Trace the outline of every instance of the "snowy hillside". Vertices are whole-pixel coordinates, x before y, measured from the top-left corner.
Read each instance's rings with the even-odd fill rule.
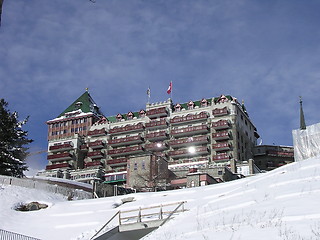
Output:
[[[58,196],[28,189],[23,189],[11,186],[2,186],[0,192],[0,229],[12,231],[46,240],[55,239],[88,239],[112,216],[119,210],[130,209],[180,201],[187,201],[185,206],[189,211],[182,213],[145,238],[149,240],[185,239],[254,240],[276,240],[280,239],[293,240],[315,240],[320,238],[320,158],[291,164],[267,173],[253,177],[226,183],[195,188],[163,192],[131,194],[137,200],[114,209],[115,204],[126,196],[120,196],[101,199],[73,201],[69,202]],[[49,204],[49,209],[31,212],[16,212],[11,208],[19,202],[27,202],[30,201],[39,201]]]

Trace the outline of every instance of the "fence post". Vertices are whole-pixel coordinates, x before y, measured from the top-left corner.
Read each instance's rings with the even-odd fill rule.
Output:
[[[139,207],[138,218],[138,222],[141,222],[141,207]]]
[[[160,206],[160,214],[159,219],[163,219],[163,214],[162,203]]]

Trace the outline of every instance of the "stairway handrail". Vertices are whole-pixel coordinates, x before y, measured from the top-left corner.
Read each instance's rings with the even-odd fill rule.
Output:
[[[113,217],[109,219],[109,221],[102,226],[98,231],[99,232],[97,232],[89,239],[91,240],[95,237],[109,224],[120,212],[121,211],[117,211],[113,216]]]

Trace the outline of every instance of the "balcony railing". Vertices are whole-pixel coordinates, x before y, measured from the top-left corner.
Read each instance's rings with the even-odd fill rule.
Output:
[[[138,123],[134,125],[129,124],[123,127],[115,127],[109,130],[109,133],[112,134],[118,134],[137,131],[142,131],[144,129],[144,125],[142,123]]]
[[[198,121],[205,120],[208,118],[208,114],[206,112],[202,112],[198,114],[189,114],[186,116],[177,116],[171,119],[170,122],[173,125],[182,123]]]
[[[212,136],[213,139],[218,141],[221,140],[227,140],[231,138],[231,133],[230,133],[227,131],[218,131],[220,132],[213,133]]]
[[[166,131],[161,131],[157,132],[154,132],[146,134],[146,139],[150,141],[156,141],[163,140],[168,138],[168,135]]]
[[[126,165],[128,160],[127,158],[121,158],[117,159],[107,160],[107,165],[112,166],[119,166]]]
[[[91,158],[91,159],[95,159],[102,158],[104,157],[104,153],[101,151],[91,151],[93,152],[88,152],[87,156]]]
[[[73,144],[71,143],[67,143],[59,145],[54,145],[49,147],[49,150],[53,152],[56,151],[62,151],[69,150],[73,149]]]
[[[199,136],[195,137],[192,137],[179,139],[173,140],[170,141],[169,144],[171,147],[176,148],[184,146],[195,145],[204,144],[208,143],[208,137],[206,136]]]
[[[97,167],[103,166],[103,163],[100,161],[93,161],[91,162],[86,162],[85,165],[86,169],[88,167],[96,167],[99,166]]]
[[[108,151],[108,155],[110,155],[112,157],[124,155],[129,155],[138,153],[142,153],[144,151],[142,147],[143,146],[132,146],[134,147],[129,147],[117,149],[113,149]]]
[[[94,142],[91,142],[88,144],[90,148],[95,149],[103,148],[105,146],[105,142],[102,140],[98,140]]]
[[[166,116],[168,115],[168,111],[167,111],[166,107],[162,107],[160,108],[159,108],[147,110],[147,116],[151,118],[155,117]]]
[[[280,151],[269,151],[271,150],[267,151],[267,154],[270,156],[285,157],[294,157],[294,152]]]
[[[220,142],[212,145],[214,151],[215,150],[216,152],[223,151],[227,151],[231,149],[231,145],[227,142]]]
[[[59,153],[61,154],[56,154],[48,155],[47,158],[49,160],[52,162],[53,161],[70,160],[72,160],[72,154],[68,153]]]
[[[103,136],[106,135],[106,131],[105,128],[101,128],[103,129],[96,129],[92,131],[90,131],[88,132],[88,136],[95,137],[99,136]]]
[[[139,135],[135,136],[134,136],[122,138],[108,140],[108,144],[113,147],[120,146],[135,144],[141,143],[143,142],[143,138]]]
[[[219,161],[227,161],[231,159],[231,155],[230,155],[227,153],[223,153],[214,155],[213,156],[212,160],[216,162]]]
[[[227,107],[223,107],[225,108],[219,109],[217,108],[212,111],[213,115],[217,117],[217,116],[221,116],[228,115],[229,113],[229,111]]]
[[[71,168],[71,165],[67,163],[63,163],[59,164],[55,164],[49,165],[46,166],[46,170],[58,169],[63,168]]]
[[[221,121],[214,122],[212,123],[212,127],[217,130],[226,129],[230,128],[231,125],[229,121],[227,120],[219,120]]]
[[[146,150],[153,151],[161,151],[167,149],[168,149],[168,148],[167,144],[163,143],[158,143],[160,142],[156,143],[145,144],[145,146],[144,146]]]
[[[169,152],[169,156],[173,158],[177,158],[181,157],[197,155],[202,155],[209,154],[209,149],[205,146],[201,147],[199,147],[195,148],[195,152],[194,153],[190,153],[188,149],[181,149]]]
[[[209,132],[209,127],[208,129],[207,125],[198,125],[200,126],[189,127],[177,129],[174,129],[171,131],[171,135],[176,136],[184,136],[196,134],[207,133]]]
[[[162,119],[160,120],[153,120],[147,123],[145,124],[147,125],[145,125],[147,129],[162,128],[164,128],[168,126],[168,124],[166,120],[167,119]]]

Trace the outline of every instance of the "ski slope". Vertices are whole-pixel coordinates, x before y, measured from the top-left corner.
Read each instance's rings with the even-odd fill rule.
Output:
[[[186,239],[255,240],[283,240],[316,240],[320,238],[320,158],[314,158],[284,166],[273,171],[252,177],[230,182],[201,187],[162,192],[140,193],[121,196],[89,200],[67,201],[61,196],[34,190],[10,186],[1,186],[0,193],[0,229],[11,231],[46,240],[61,239],[75,239],[80,240],[89,239],[108,220],[119,210],[131,209],[181,201],[187,201],[185,207],[188,211],[180,214],[161,227],[144,238],[149,240]],[[29,202],[36,201],[48,204],[49,208],[32,212],[17,212],[12,208],[20,202]],[[136,201],[120,205],[121,199],[130,196],[134,197]],[[115,220],[110,226],[116,224]]]

